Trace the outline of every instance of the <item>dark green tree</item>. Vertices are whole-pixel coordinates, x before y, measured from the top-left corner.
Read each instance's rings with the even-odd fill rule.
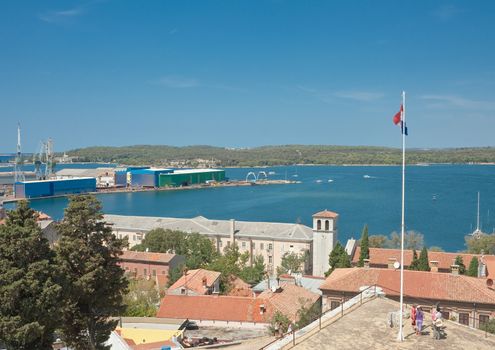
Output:
[[[124,301],[126,308],[124,315],[132,317],[154,317],[158,309],[158,304],[160,300],[160,296],[153,280],[137,279],[130,279],[129,284],[128,293],[124,296]]]
[[[36,213],[31,209],[26,201],[20,201],[16,209],[8,213],[5,224],[0,226],[0,343],[4,343],[7,349],[23,350],[34,349],[44,350],[52,349],[53,333],[59,322],[58,314],[62,288],[57,282],[57,272],[54,262],[54,255],[50,248],[47,240],[43,238],[41,230],[36,221]]]
[[[419,271],[430,271],[429,261],[428,256],[428,252],[425,246],[422,249],[419,257],[418,268]]]
[[[351,267],[351,263],[349,257],[340,242],[337,242],[336,246],[334,248],[330,254],[329,257],[329,263],[330,267],[329,270],[324,274],[327,276],[331,274],[336,268],[346,268]]]
[[[475,256],[473,256],[470,262],[469,267],[467,273],[467,275],[474,277],[478,277],[479,262],[477,257]]]
[[[419,270],[419,261],[417,253],[415,249],[413,251],[413,255],[411,263],[409,266],[409,270]]]
[[[237,244],[233,244],[224,248],[224,254],[218,257],[210,263],[207,267],[207,269],[219,272],[221,273],[220,282],[220,291],[223,293],[227,293],[231,287],[230,283],[233,277],[239,277],[249,258],[249,254],[247,252],[240,254]]]
[[[362,231],[362,234],[360,242],[360,253],[358,265],[359,267],[363,267],[364,265],[364,259],[369,259],[369,242],[368,231],[368,227],[369,226],[365,225]]]
[[[181,278],[181,277],[184,273],[184,269],[186,269],[186,266],[183,264],[181,264],[177,266],[171,269],[170,268],[168,274],[167,287],[168,287],[172,286],[177,280]]]
[[[466,272],[466,268],[464,264],[462,256],[458,255],[459,256],[456,256],[454,264],[459,266],[459,274],[460,274],[464,275]]]
[[[311,303],[308,299],[300,298],[299,299],[300,308],[297,312],[298,319],[296,325],[297,329],[301,329],[315,320],[320,316],[321,312],[321,306],[319,302],[317,302],[311,305]]]
[[[116,238],[111,229],[103,220],[100,202],[92,195],[71,196],[63,220],[57,227],[60,237],[56,250],[57,254],[57,261],[63,277],[63,283],[65,298],[60,318],[62,322],[61,329],[63,338],[67,344],[77,350],[85,350],[108,349],[103,345],[118,322],[109,318],[122,314],[125,309],[123,298],[126,292],[128,283],[123,271],[118,264],[118,257],[122,254],[122,250],[127,244],[126,240]]]
[[[466,236],[465,241],[466,239],[466,244],[469,253],[478,254],[495,254],[495,233],[483,235],[479,238],[471,236]]]

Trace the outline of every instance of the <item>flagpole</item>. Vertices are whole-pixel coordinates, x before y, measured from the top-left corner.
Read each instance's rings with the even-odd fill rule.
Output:
[[[402,111],[401,120],[402,142],[402,208],[401,231],[401,249],[400,272],[400,313],[399,326],[398,341],[404,341],[403,330],[403,297],[404,275],[404,247],[405,225],[405,137],[407,132],[406,125],[406,115],[405,94],[405,90],[402,93]]]

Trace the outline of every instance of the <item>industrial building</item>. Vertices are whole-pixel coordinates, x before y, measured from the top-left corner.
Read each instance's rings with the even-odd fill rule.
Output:
[[[128,169],[127,173],[130,179],[128,177],[128,183],[133,187],[158,187],[159,183],[159,176],[162,174],[172,173],[175,170],[171,169],[166,169],[142,168],[140,169]]]
[[[96,178],[84,177],[86,178],[61,179],[26,181],[16,182],[14,188],[15,198],[34,198],[54,196],[92,192],[96,192]]]
[[[116,168],[103,167],[101,168],[67,168],[57,171],[55,174],[56,179],[70,179],[88,177],[92,177],[96,178],[97,186],[98,188],[103,187],[114,187],[115,185]]]
[[[218,182],[225,181],[225,171],[216,169],[188,169],[186,170],[175,170],[171,173],[161,174],[159,176],[159,187],[172,186],[174,187],[179,186],[187,186],[191,185],[196,184],[206,183],[210,181],[214,181]]]

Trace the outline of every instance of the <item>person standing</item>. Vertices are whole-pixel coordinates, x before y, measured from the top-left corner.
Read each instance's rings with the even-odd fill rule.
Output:
[[[421,334],[424,316],[421,306],[418,306],[416,309],[416,334],[419,335]]]
[[[416,328],[416,306],[414,303],[411,308],[411,324],[414,331]]]

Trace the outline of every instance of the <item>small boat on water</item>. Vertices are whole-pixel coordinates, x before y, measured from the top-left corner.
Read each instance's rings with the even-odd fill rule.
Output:
[[[334,181],[333,179],[329,179],[328,182],[330,183]]]
[[[363,175],[363,178],[368,179],[372,177],[369,175]]]
[[[318,183],[322,183],[322,180],[319,179],[314,182]]]

